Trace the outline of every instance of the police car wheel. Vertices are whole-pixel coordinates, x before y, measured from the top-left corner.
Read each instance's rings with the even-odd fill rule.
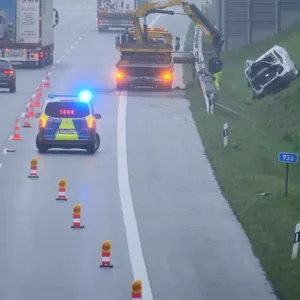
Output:
[[[39,138],[39,133],[36,137],[36,146],[40,154],[41,153],[45,153],[48,149],[48,147],[43,145],[40,145]]]
[[[89,154],[95,154],[95,152],[99,149],[100,143],[100,138],[99,134],[96,134],[96,137],[92,145],[91,145],[86,149]]]
[[[100,143],[100,137],[98,133],[96,133],[96,137],[94,145],[95,149],[96,152],[98,149],[99,149],[101,141]]]
[[[48,149],[49,148],[43,145],[40,145],[39,150],[38,148],[39,153],[45,153]]]
[[[39,134],[37,134],[36,139],[36,146],[38,150],[40,146],[39,139]]]

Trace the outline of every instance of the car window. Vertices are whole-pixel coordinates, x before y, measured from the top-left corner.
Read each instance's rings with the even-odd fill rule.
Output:
[[[0,69],[10,69],[11,67],[9,63],[10,62],[8,62],[4,60],[0,60]]]
[[[87,103],[79,102],[71,102],[62,101],[58,102],[50,102],[46,105],[45,110],[45,114],[50,117],[59,118],[80,118],[88,116],[90,113],[89,105]]]
[[[283,63],[283,59],[275,50],[274,53],[277,57],[281,63]]]

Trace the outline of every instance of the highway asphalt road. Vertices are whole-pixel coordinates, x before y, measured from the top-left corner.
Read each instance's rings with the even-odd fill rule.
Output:
[[[95,3],[91,0],[66,0],[55,7],[62,13],[60,23],[55,32],[56,52],[57,61],[51,69],[51,88],[43,93],[70,93],[85,87],[95,90],[95,110],[101,113],[103,118],[98,124],[102,142],[100,149],[94,156],[78,151],[53,151],[39,156],[35,147],[35,138],[37,131],[37,119],[33,123],[33,128],[21,128],[22,141],[9,141],[15,119],[21,114],[40,81],[45,75],[46,70],[18,70],[17,94],[1,93],[0,130],[0,141],[2,148],[14,148],[16,153],[0,154],[0,182],[2,191],[0,217],[0,272],[0,300],[67,300],[130,299],[132,279],[142,279],[144,283],[143,299],[230,300],[275,299],[243,232],[219,191],[213,177],[189,111],[187,102],[180,92],[162,93],[139,92],[121,93],[114,92],[114,67],[119,55],[114,48],[114,33],[98,34],[95,25]],[[189,20],[174,22],[174,18],[151,17],[150,21],[169,28],[176,35],[184,36]],[[113,244],[112,260],[114,269],[99,269],[101,243],[109,238]],[[81,230],[72,230],[72,206],[81,202],[83,209],[82,223],[87,227]],[[67,179],[67,202],[57,202],[57,183],[62,176]],[[28,179],[30,159],[39,157],[39,179]],[[180,82],[180,70],[176,80]]]

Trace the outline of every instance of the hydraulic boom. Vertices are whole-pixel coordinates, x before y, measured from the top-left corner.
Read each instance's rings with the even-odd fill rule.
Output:
[[[182,6],[185,15],[187,15],[200,29],[206,36],[210,38],[212,44],[217,51],[217,54],[221,52],[224,41],[222,35],[208,19],[198,8],[195,4],[190,4],[181,0],[169,0],[171,1],[153,2],[147,3],[141,6],[136,10],[134,19],[133,21],[136,32],[137,44],[148,44],[148,34],[147,27],[145,19],[149,14],[157,13],[173,15],[176,14],[174,11],[169,11],[163,9],[176,6]],[[140,22],[140,18],[144,18],[144,26],[143,30]]]

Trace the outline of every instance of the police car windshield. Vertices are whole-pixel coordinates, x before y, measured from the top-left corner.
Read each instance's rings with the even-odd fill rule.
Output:
[[[50,117],[57,118],[80,118],[87,117],[90,113],[89,105],[87,103],[81,102],[73,102],[62,101],[58,102],[49,102],[46,106],[45,110],[45,114]]]

